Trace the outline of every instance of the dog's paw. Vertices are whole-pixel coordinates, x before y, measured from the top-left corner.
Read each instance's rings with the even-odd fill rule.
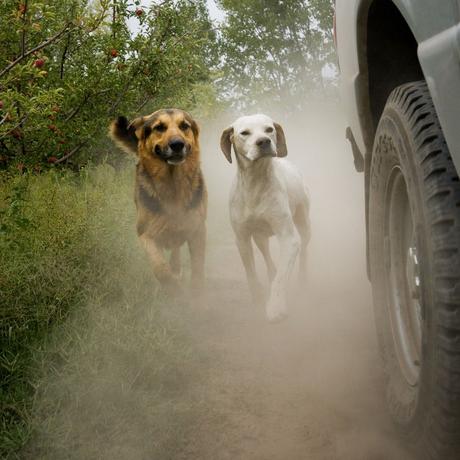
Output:
[[[257,283],[251,287],[251,295],[254,306],[259,307],[263,307],[265,304],[267,300],[267,292],[263,285],[259,283]]]
[[[210,311],[210,308],[208,300],[206,293],[202,292],[196,293],[197,292],[192,292],[190,297],[190,301],[191,305],[194,310],[199,311],[205,312]]]
[[[272,313],[268,313],[267,311],[267,320],[271,323],[273,324],[281,322],[288,318],[288,316],[287,312],[283,311],[278,311],[280,312]]]
[[[176,301],[181,301],[185,299],[186,295],[183,287],[180,281],[174,277],[171,277],[167,282],[162,285],[163,290],[168,297]]]
[[[268,303],[266,309],[266,314],[267,320],[271,323],[277,323],[282,321],[288,317],[288,314],[285,302],[283,302],[278,299],[278,302],[271,299]]]

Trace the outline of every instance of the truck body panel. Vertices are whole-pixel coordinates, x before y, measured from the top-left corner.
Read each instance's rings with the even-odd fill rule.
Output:
[[[418,46],[418,58],[425,77],[448,145],[457,171],[460,171],[460,89],[460,0],[445,0],[438,2],[431,0],[386,0],[397,7],[414,36]],[[337,0],[336,5],[337,46],[341,75],[341,97],[356,144],[363,154],[369,154],[372,149],[374,127],[372,120],[370,105],[369,81],[366,56],[367,40],[368,12],[374,0]]]

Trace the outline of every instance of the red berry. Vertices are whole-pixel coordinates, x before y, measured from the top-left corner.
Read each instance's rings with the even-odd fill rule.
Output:
[[[58,158],[55,156],[52,156],[48,157],[47,161],[48,163],[53,164],[57,162]]]
[[[135,13],[138,17],[142,16],[144,12],[143,9],[139,8],[137,8],[135,12]]]
[[[9,133],[16,139],[21,139],[22,137],[22,133],[20,129],[19,128],[15,128]]]
[[[110,53],[113,58],[117,57],[118,55],[118,51],[115,49],[111,49]]]
[[[44,59],[40,58],[34,61],[33,66],[37,68],[41,68],[43,67],[45,63]]]
[[[61,139],[57,142],[60,142],[58,143],[62,145],[66,143],[67,142],[63,139]]]
[[[60,112],[60,110],[59,106],[53,106],[52,111],[56,113]]]
[[[0,100],[0,108],[1,110],[4,106],[4,104],[2,100]]]
[[[50,124],[49,126],[48,124],[48,129],[52,131],[56,131],[57,129],[56,125]]]

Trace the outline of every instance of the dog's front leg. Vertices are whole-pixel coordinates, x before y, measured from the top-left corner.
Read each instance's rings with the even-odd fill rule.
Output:
[[[268,237],[258,234],[254,234],[253,238],[256,245],[259,249],[263,256],[267,269],[269,284],[271,285],[275,277],[276,273],[276,267],[271,257],[270,250],[269,241]]]
[[[182,294],[182,289],[176,276],[172,273],[170,265],[165,259],[163,251],[156,243],[153,239],[144,234],[139,237],[142,244],[150,258],[155,276],[159,281],[163,288],[164,287],[168,294],[176,296]]]
[[[294,225],[287,225],[277,236],[280,247],[280,258],[277,273],[272,284],[270,295],[266,308],[267,319],[271,322],[277,322],[287,317],[287,291],[289,278],[291,274],[300,249],[300,240],[298,235],[295,230]]]
[[[169,261],[171,270],[175,277],[180,278],[181,272],[181,262],[180,251],[180,247],[176,248],[173,248],[171,252],[170,259]]]
[[[204,300],[205,282],[205,260],[206,238],[206,226],[204,222],[197,231],[192,236],[188,241],[191,261],[191,288],[194,300],[197,304],[202,303],[204,308],[205,298]]]
[[[237,232],[236,235],[237,244],[242,261],[245,269],[250,291],[251,293],[252,299],[255,305],[263,305],[264,299],[264,295],[263,288],[258,279],[255,267],[255,263],[251,237],[247,232]]]

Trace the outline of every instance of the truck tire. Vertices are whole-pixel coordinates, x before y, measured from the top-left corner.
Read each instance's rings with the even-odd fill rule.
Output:
[[[422,454],[428,459],[447,460],[460,459],[460,182],[449,152],[425,80],[399,86],[389,96],[376,132],[369,174],[369,247],[370,269],[377,333],[385,370],[385,383],[387,403],[391,414],[399,429]]]

